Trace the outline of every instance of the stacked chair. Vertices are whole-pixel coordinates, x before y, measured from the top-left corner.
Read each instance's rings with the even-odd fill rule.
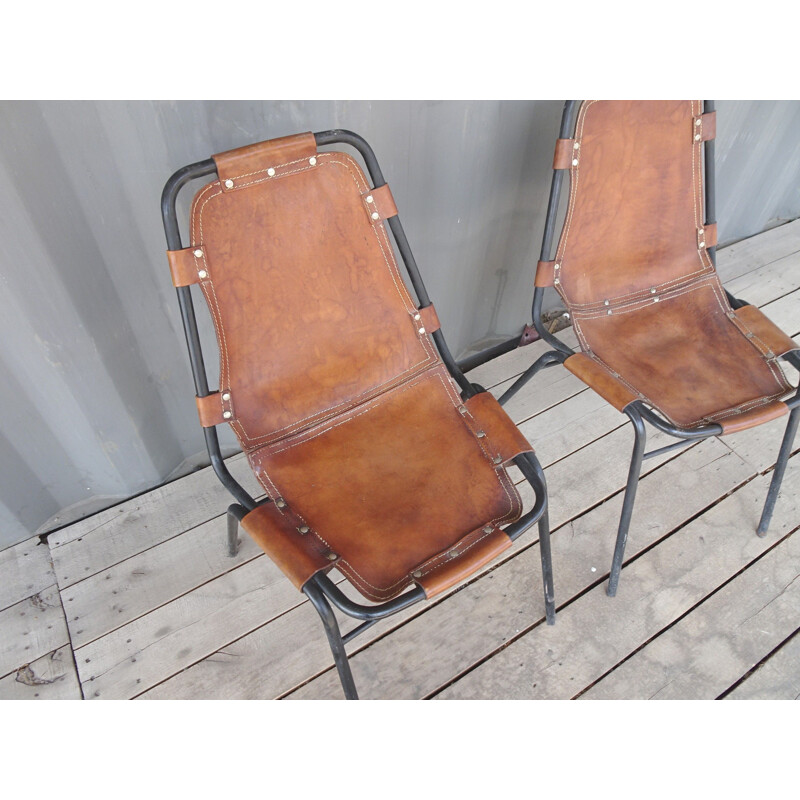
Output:
[[[546,490],[543,472],[530,446],[493,397],[467,380],[449,351],[401,225],[392,195],[368,143],[349,131],[288,136],[232,150],[178,170],[168,182],[161,197],[170,269],[178,295],[194,379],[198,411],[213,469],[237,501],[228,509],[230,554],[235,554],[239,523],[320,613],[346,697],[358,697],[344,645],[377,621],[448,590],[502,554],[526,530],[538,522],[547,623],[555,620]],[[258,502],[231,477],[222,458],[215,426],[226,423],[232,427],[267,498]],[[209,390],[190,287],[202,292],[213,319],[220,358],[219,388]],[[176,210],[176,195],[191,179],[214,176],[195,196],[191,209],[189,247],[182,245]],[[534,490],[534,504],[524,515],[520,496],[506,469],[513,462]],[[351,154],[318,149],[332,144],[352,146],[364,159],[371,182]],[[333,608],[361,622],[343,637]],[[393,237],[416,295],[414,302],[395,261]],[[328,574],[334,569],[366,602],[357,601]]]
[[[714,151],[716,113],[711,102],[691,101],[569,101],[565,106],[554,158],[554,171],[541,253],[536,272],[532,317],[537,334],[555,348],[541,356],[500,399],[501,405],[519,391],[540,369],[560,363],[632,421],[635,438],[607,591],[613,597],[617,589],[642,461],[703,438],[730,434],[788,416],[787,426],[757,532],[766,535],[800,418],[800,390],[794,393],[780,362],[800,370],[799,346],[753,306],[726,293],[715,270],[716,223],[715,214]],[[546,330],[541,320],[545,287],[553,287],[569,311],[581,350],[578,354]],[[646,453],[646,423],[680,440]],[[571,179],[560,239],[551,252],[565,174]]]

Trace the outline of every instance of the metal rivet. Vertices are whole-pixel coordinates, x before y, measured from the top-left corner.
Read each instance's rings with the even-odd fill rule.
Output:
[[[481,430],[480,430],[476,432],[476,437],[479,438],[484,438],[486,435],[485,431]]]
[[[230,393],[226,392],[222,394],[222,400],[225,401],[229,401],[230,399]]]
[[[203,251],[200,249],[196,249],[194,252],[194,256],[198,258],[204,257],[203,256]]]
[[[498,455],[494,457],[493,462],[494,464],[498,464],[502,463],[502,459],[503,460],[501,455]]]
[[[559,270],[561,265],[558,263],[557,262],[554,266],[554,270]]]
[[[373,197],[372,195],[368,195],[366,198],[366,202],[369,204],[373,203],[374,201]]]
[[[413,316],[415,321],[419,321],[421,319],[421,315],[418,313]]]
[[[267,171],[268,176],[270,176],[270,177],[275,175],[275,169],[273,168],[269,168]]]
[[[483,528],[483,532],[488,534],[492,532],[493,530],[493,526],[491,525],[487,525]]]
[[[561,284],[560,283],[560,280],[557,278],[554,279],[554,284],[557,285]]]
[[[457,558],[459,556],[459,552],[456,550],[454,550],[449,553],[448,557],[451,559]]]
[[[204,270],[200,270],[198,273],[199,278],[204,279],[207,277],[207,272]]]
[[[316,165],[317,161],[318,160],[314,157],[311,157],[309,160],[309,164],[312,166]]]
[[[695,121],[695,125],[698,126],[702,125],[701,124],[701,119],[699,118],[698,117]]]
[[[304,534],[308,533],[310,529],[309,527],[304,525],[305,526],[302,526],[298,527],[298,531],[302,534]]]
[[[467,411],[466,407],[462,405],[458,407],[459,413],[462,413],[460,414],[464,415],[468,412]]]
[[[604,304],[605,306],[609,306],[610,305],[610,301],[606,299],[605,301],[604,299]]]
[[[705,247],[705,244],[702,240],[699,244],[699,248],[701,249]]]
[[[607,312],[607,315],[612,315],[612,311],[610,308]]]
[[[228,178],[225,182],[225,187],[229,189],[233,188],[234,186],[234,181]]]
[[[700,141],[701,137],[701,133],[700,135],[699,133],[694,136],[695,141]]]
[[[650,290],[651,294],[655,294],[656,293],[656,289],[653,287],[652,286]]]
[[[575,166],[577,166],[579,162],[578,163],[578,159],[573,159],[572,161],[572,165]]]
[[[421,334],[425,334],[425,332],[426,332],[424,327],[420,327],[418,330],[419,333]]]
[[[415,578],[419,578],[422,576],[422,572],[418,570],[412,573],[412,576]]]
[[[573,149],[577,150],[578,149],[580,148],[580,143],[576,141],[573,145]]]
[[[658,303],[660,299],[659,297],[655,297],[654,300],[654,302]]]
[[[279,497],[275,501],[275,505],[280,508],[286,507],[286,503],[284,499]]]
[[[378,212],[374,212],[370,215],[373,220],[377,220],[381,217],[380,216]]]
[[[327,557],[329,560],[333,561],[337,559],[337,554],[330,552]]]
[[[223,417],[224,419],[228,419],[231,418],[232,414],[230,411],[227,411],[223,412]]]

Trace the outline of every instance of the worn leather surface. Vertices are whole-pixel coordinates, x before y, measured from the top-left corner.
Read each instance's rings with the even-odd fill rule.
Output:
[[[203,250],[202,267],[208,276],[199,283],[213,316],[220,352],[220,393],[200,402],[205,419],[217,421],[225,410],[255,473],[274,503],[247,514],[243,526],[299,588],[313,573],[334,563],[367,599],[389,600],[417,580],[430,597],[473,571],[511,541],[497,526],[519,518],[522,502],[502,464],[530,447],[493,398],[462,402],[428,335],[439,324],[434,308],[417,310],[398,271],[382,217],[397,213],[388,186],[372,192],[356,162],[344,153],[308,153],[306,140],[267,142],[214,158],[235,184],[224,192],[218,180],[201,189],[192,204],[191,246]],[[275,159],[282,153],[294,161],[284,164]],[[250,174],[245,184],[240,173],[245,167]]]
[[[576,123],[577,164],[570,167],[571,183],[568,209],[555,260],[559,282],[556,287],[570,310],[583,353],[595,366],[574,359],[575,373],[619,408],[628,393],[656,408],[675,425],[690,427],[727,420],[727,429],[733,428],[733,418],[743,414],[754,425],[762,419],[753,410],[770,406],[791,389],[776,359],[779,353],[762,345],[768,340],[789,348],[790,341],[757,310],[733,313],[707,251],[716,241],[716,229],[703,227],[702,141],[713,133],[714,118],[702,115],[701,101],[584,101]],[[753,326],[764,336],[749,335]]]

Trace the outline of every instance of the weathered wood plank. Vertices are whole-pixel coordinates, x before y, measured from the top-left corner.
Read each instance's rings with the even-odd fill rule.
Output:
[[[724,699],[731,700],[747,700],[751,699],[768,700],[800,700],[800,635],[796,634],[751,674]]]
[[[763,313],[782,330],[792,337],[796,337],[800,331],[800,289],[795,291],[760,307]]]
[[[0,676],[5,676],[22,665],[31,663],[45,654],[61,647],[68,643],[69,639],[57,587],[53,585],[0,612]]]
[[[22,665],[15,671],[0,680],[0,700],[56,700],[83,699],[74,664],[72,654],[68,645],[45,655],[29,664]]]
[[[725,288],[736,297],[757,306],[762,306],[800,288],[800,252],[794,252],[772,263],[754,270],[726,283]]]
[[[723,281],[727,282],[747,273],[776,261],[792,253],[800,251],[800,220],[795,220],[718,250],[717,255],[717,269]]]
[[[210,469],[206,469],[155,490],[60,531],[49,538],[54,567],[62,590],[85,578],[135,555],[155,545],[218,516],[231,502],[231,497]],[[245,459],[240,456],[229,459],[227,463],[232,474],[254,495],[263,495]],[[79,526],[80,536],[74,529]]]
[[[606,598],[604,586],[596,586],[563,611],[555,628],[539,625],[440,693],[441,698],[571,698],[612,669],[644,642],[648,641],[701,601],[718,586],[744,568],[774,543],[776,537],[795,528],[800,510],[800,473],[787,474],[788,501],[776,507],[771,536],[763,540],[747,530],[756,523],[768,482],[768,475],[756,478],[702,515],[623,568],[618,597]]]
[[[262,554],[261,550],[243,530],[240,535],[241,544],[237,555],[231,559],[227,554],[226,519],[223,515],[140,553],[87,579],[62,590],[63,603],[68,613],[73,646],[78,648],[111,631]]]
[[[664,632],[582,695],[582,699],[715,699],[795,630],[800,620],[800,534],[795,533],[704,602],[670,629]]]
[[[38,537],[34,537],[0,551],[0,611],[54,584],[55,580],[48,545],[40,543]]]
[[[517,635],[521,629],[541,621],[539,565],[539,545],[533,546],[465,589],[354,656],[351,661],[362,696],[372,698],[419,698],[430,694]],[[708,440],[642,479],[637,498],[637,511],[626,554],[628,560],[716,501],[752,474],[745,464],[716,440]],[[622,501],[620,494],[563,527],[552,537],[557,601],[560,607],[598,581],[605,581],[613,554],[614,536]],[[336,675],[331,671],[298,690],[292,697],[305,698],[337,697]],[[674,503],[674,493],[679,493],[686,501]],[[675,492],[664,492],[664,485],[672,486]]]

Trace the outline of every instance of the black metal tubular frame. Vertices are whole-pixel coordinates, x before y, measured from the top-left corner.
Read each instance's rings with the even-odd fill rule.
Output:
[[[627,405],[623,411],[631,420],[634,430],[634,444],[607,589],[608,596],[614,596],[617,590],[639,477],[643,460],[686,446],[691,442],[722,434],[722,426],[715,423],[693,428],[683,428],[672,424],[641,401],[637,400]],[[794,396],[785,401],[790,410],[789,418],[760,521],[756,530],[759,537],[766,534],[800,420],[800,386]],[[574,351],[547,331],[542,322],[543,287],[535,287],[532,308],[532,324],[541,337],[555,348],[541,356],[506,392],[500,399],[501,405],[509,400],[542,368],[566,360]],[[557,217],[565,170],[554,170],[546,217],[540,260],[547,261],[551,259]],[[715,144],[713,139],[704,142],[705,225],[716,223]],[[580,101],[566,101],[563,111],[559,137],[564,139],[573,137]],[[645,453],[646,433],[645,421],[656,429],[682,440]],[[800,372],[800,352],[793,351],[782,357]],[[747,301],[733,297],[726,289],[726,294],[733,310],[748,305]],[[704,113],[715,111],[714,101],[705,100]],[[716,266],[716,247],[707,249],[712,262]]]
[[[326,575],[316,574],[301,587],[320,615],[347,700],[358,698],[344,645],[378,621],[425,599],[425,592],[417,586],[390,601],[374,606],[364,606],[348,599]],[[547,508],[547,491],[543,469],[533,453],[525,453],[513,459],[536,494],[533,507],[517,521],[503,529],[513,541],[534,524],[538,522],[547,624],[555,624],[553,577]],[[203,428],[211,465],[219,479],[237,501],[227,511],[227,546],[229,555],[234,557],[238,549],[238,526],[245,515],[261,503],[270,502],[269,497],[258,502],[230,475],[221,453],[216,427]],[[168,249],[179,250],[183,247],[177,218],[176,203],[179,191],[194,179],[216,174],[216,165],[212,158],[183,167],[173,174],[164,187],[161,200],[161,208]],[[176,288],[197,397],[205,397],[210,393],[190,287]],[[378,188],[386,183],[372,148],[362,137],[348,130],[331,130],[314,134],[317,145],[346,144],[357,150],[364,160],[374,188]],[[398,215],[387,220],[421,308],[432,305]],[[452,355],[441,330],[436,330],[431,335],[444,364],[461,389],[462,400],[485,390],[467,379]],[[342,637],[331,604],[345,614],[364,622]]]

